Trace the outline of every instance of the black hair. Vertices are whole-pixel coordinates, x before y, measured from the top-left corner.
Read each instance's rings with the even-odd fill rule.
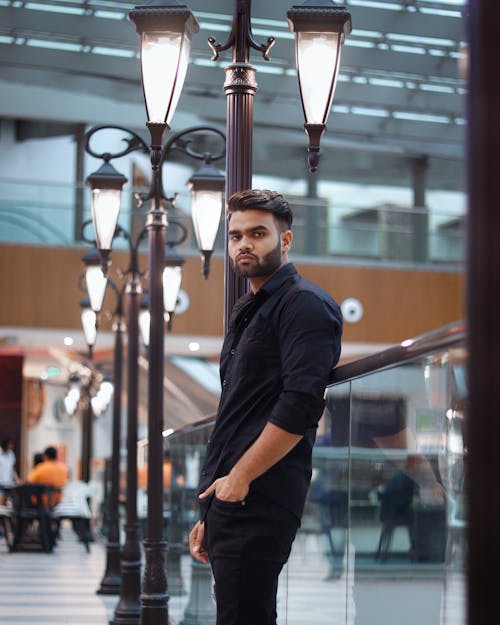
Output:
[[[228,218],[229,220],[233,212],[251,210],[259,210],[272,213],[281,230],[286,230],[290,229],[293,219],[293,214],[290,206],[287,200],[280,194],[276,192],[268,190],[249,189],[235,193],[228,199]]]
[[[56,460],[57,458],[57,451],[55,447],[51,446],[50,446],[45,449],[44,454],[45,457],[50,460]]]
[[[43,454],[38,452],[34,454],[33,459],[33,466],[36,466],[44,461]]]
[[[7,438],[3,439],[0,446],[4,452],[8,450],[7,449],[10,443],[14,443],[14,440],[11,438]]]

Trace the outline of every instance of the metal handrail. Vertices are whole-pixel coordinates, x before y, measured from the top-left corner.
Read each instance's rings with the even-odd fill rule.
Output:
[[[398,344],[376,353],[335,368],[332,372],[329,381],[329,386],[336,385],[372,373],[414,360],[420,356],[434,353],[441,350],[457,346],[465,342],[467,329],[464,321],[457,321],[418,336],[412,339],[408,339]],[[212,425],[215,420],[215,415],[210,415],[175,430],[170,436],[175,436],[181,433],[193,432],[198,429]]]
[[[384,350],[342,365],[333,369],[329,381],[329,385],[336,385],[350,380],[413,360],[422,355],[431,354],[443,349],[447,349],[465,343],[467,326],[464,321],[457,321],[411,339],[404,340],[399,344],[390,347]]]

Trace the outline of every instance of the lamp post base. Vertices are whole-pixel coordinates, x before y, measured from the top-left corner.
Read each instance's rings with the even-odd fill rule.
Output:
[[[119,543],[107,543],[107,560],[106,569],[99,588],[96,592],[96,594],[103,595],[119,595],[121,587],[121,569],[120,564],[121,552]]]

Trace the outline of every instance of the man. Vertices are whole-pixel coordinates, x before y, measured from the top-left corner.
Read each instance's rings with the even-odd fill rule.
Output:
[[[339,359],[342,322],[339,307],[327,293],[298,275],[288,256],[293,237],[291,230],[292,214],[287,200],[273,191],[248,190],[235,194],[228,201],[228,254],[236,273],[249,279],[250,291],[236,302],[222,350],[220,366],[222,389],[215,426],[208,446],[199,488],[202,517],[189,534],[192,557],[202,562],[210,562],[214,574],[218,625],[273,625],[276,621],[276,597],[278,576],[288,557],[301,517],[311,474],[311,456],[317,424],[324,407],[324,393],[330,372]]]
[[[68,467],[62,462],[57,459],[57,451],[55,447],[49,446],[44,450],[43,457],[43,462],[36,465],[28,477],[27,481],[31,483],[36,483],[48,485],[61,490],[65,485],[68,479],[69,473]],[[51,497],[51,504],[59,503],[61,496],[59,492],[53,497]]]

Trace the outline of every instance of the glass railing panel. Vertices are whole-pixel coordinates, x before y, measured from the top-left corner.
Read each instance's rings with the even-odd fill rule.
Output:
[[[349,442],[350,382],[329,389],[327,403],[334,404],[343,411],[343,419],[335,419],[333,413],[326,409],[319,426],[313,456],[313,469],[311,485],[300,528],[293,546],[291,556],[280,577],[278,595],[278,624],[300,625],[305,622],[321,624],[338,625],[353,621],[352,570],[349,559],[348,499],[349,487]]]
[[[467,395],[465,381],[466,356],[463,348],[452,348],[330,387],[314,450],[313,476],[302,524],[280,584],[283,588],[281,622],[298,623],[308,614],[310,622],[369,625],[464,625],[466,532],[464,476],[464,426]]]

